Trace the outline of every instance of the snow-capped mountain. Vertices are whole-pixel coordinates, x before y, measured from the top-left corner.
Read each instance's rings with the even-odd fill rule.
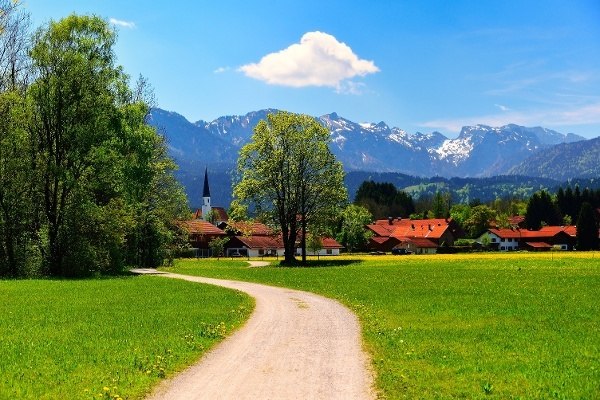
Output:
[[[439,132],[411,134],[399,128],[389,126],[383,122],[375,123],[357,123],[344,118],[335,113],[330,113],[317,118],[331,133],[331,150],[344,165],[345,169],[380,172],[399,172],[415,176],[480,177],[504,174],[530,156],[542,150],[559,144],[585,140],[576,134],[565,134],[539,127],[530,128],[512,124],[499,127],[480,125],[464,127],[457,138],[449,139]],[[278,111],[271,109],[255,111],[242,116],[225,116],[210,122],[202,121],[191,123],[179,114],[153,108],[149,123],[159,127],[166,136],[172,156],[181,162],[234,164],[237,159],[238,150],[251,139],[253,127],[269,113]]]

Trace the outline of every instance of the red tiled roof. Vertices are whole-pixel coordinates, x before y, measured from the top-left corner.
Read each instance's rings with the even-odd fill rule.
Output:
[[[225,232],[209,222],[202,220],[195,219],[197,220],[179,221],[178,224],[189,232],[189,234],[202,235],[225,235]]]
[[[330,238],[322,238],[322,248],[325,249],[340,249],[344,247],[335,240],[336,239]]]
[[[236,236],[236,239],[240,241],[242,244],[251,249],[279,249],[284,248],[283,241],[278,238],[275,238],[267,236]]]
[[[553,246],[547,243],[543,242],[526,242],[525,244],[533,248],[552,248]]]
[[[390,240],[390,237],[380,236],[375,236],[370,238],[370,241],[372,241],[379,244],[382,244]]]
[[[409,238],[399,238],[400,242],[406,242],[414,244],[416,247],[423,248],[437,248],[438,246],[436,243],[428,239],[420,237],[413,237]]]
[[[435,219],[434,218],[430,219],[412,220],[408,218],[393,218],[390,225],[390,219],[384,219],[376,220],[374,224],[377,225],[388,226],[403,226],[407,224],[409,225],[413,223],[423,224],[424,223],[448,225],[449,220],[441,218]]]
[[[378,236],[390,236],[398,238],[405,237],[421,237],[439,240],[448,229],[451,220],[443,219],[424,219],[420,220],[402,219],[395,218],[391,220],[387,219],[374,221],[376,222],[366,227],[371,230]]]
[[[268,226],[264,224],[259,222],[245,221],[228,221],[225,230],[231,229],[239,234],[249,236],[270,236],[274,233]]]
[[[523,216],[510,216],[512,217],[508,217],[508,221],[511,225],[515,225],[516,226],[524,222],[525,221],[525,217]]]
[[[369,229],[374,232],[376,236],[383,237],[389,237],[391,234],[393,230],[393,226],[386,226],[375,223],[376,224],[372,224],[365,226]]]
[[[401,237],[412,238],[419,237],[433,239],[440,239],[448,229],[449,225],[447,221],[443,219],[433,219],[429,220],[405,220],[406,222],[400,224],[393,232],[391,236],[400,238]]]
[[[506,228],[502,229],[489,229],[489,231],[501,238],[512,239],[539,239],[537,240],[549,239],[562,232],[572,237],[576,236],[576,226],[546,226],[537,231],[521,229],[510,229]]]
[[[553,236],[563,231],[570,235],[571,236],[575,237],[577,232],[576,226],[571,225],[569,226],[547,226],[543,227],[538,231],[541,233],[547,234],[551,234]]]
[[[212,211],[216,214],[216,220],[221,221],[228,221],[228,215],[226,210],[222,207],[211,207]],[[194,214],[194,219],[201,219],[202,217],[202,210],[198,208]]]

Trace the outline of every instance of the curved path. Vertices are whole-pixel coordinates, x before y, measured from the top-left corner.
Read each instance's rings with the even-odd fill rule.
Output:
[[[367,355],[362,351],[359,323],[354,314],[337,302],[311,293],[251,283],[165,273],[161,276],[221,286],[245,292],[256,299],[255,310],[245,325],[207,354],[200,361],[172,379],[164,382],[148,399],[311,399],[375,399]],[[133,270],[138,273],[156,273],[156,270]]]

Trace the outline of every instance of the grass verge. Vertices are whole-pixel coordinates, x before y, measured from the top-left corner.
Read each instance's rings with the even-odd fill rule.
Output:
[[[246,295],[218,287],[149,276],[87,280],[48,280],[0,281],[0,399],[33,399],[141,399],[160,379],[171,375],[198,359],[201,355],[245,321],[253,308],[253,301]]]
[[[366,347],[371,354],[381,397],[390,399],[411,398],[429,399],[474,398],[520,399],[539,398],[566,399],[599,399],[600,387],[600,258],[597,254],[555,253],[529,254],[511,254],[363,257],[350,259],[363,261],[339,267],[317,268],[248,268],[231,265],[220,267],[213,261],[179,260],[171,272],[252,281],[307,290],[338,299],[355,311],[361,320]]]

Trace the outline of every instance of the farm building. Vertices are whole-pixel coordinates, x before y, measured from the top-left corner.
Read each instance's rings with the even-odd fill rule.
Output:
[[[484,237],[489,238],[490,247],[491,246],[501,251],[510,251],[522,249],[537,251],[549,250],[555,248],[562,250],[573,250],[576,243],[576,227],[571,225],[569,226],[546,226],[537,231],[517,228],[494,229],[490,229],[479,238],[477,242],[482,242]]]
[[[445,246],[452,246],[455,240],[464,236],[463,232],[458,225],[451,219],[427,219],[415,220],[391,217],[384,220],[378,220],[366,227],[373,235],[369,242],[369,250],[388,252],[395,248],[404,248],[418,254],[429,253],[434,253],[438,247]]]

